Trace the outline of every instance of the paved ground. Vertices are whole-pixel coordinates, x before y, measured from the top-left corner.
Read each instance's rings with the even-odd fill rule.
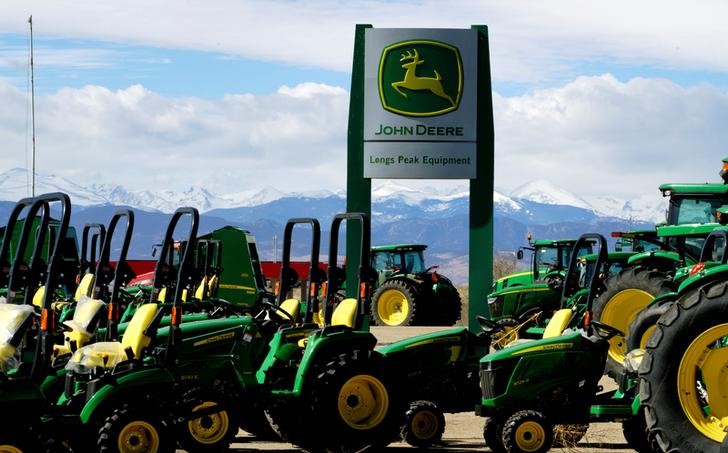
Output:
[[[446,426],[443,445],[438,447],[437,451],[457,453],[463,453],[477,451],[489,451],[483,440],[482,430],[485,419],[477,416],[473,413],[462,413],[446,415]],[[584,439],[577,445],[570,448],[556,449],[552,451],[575,453],[622,452],[634,452],[627,445],[621,433],[621,425],[617,423],[596,423],[591,425]],[[237,452],[249,452],[262,450],[272,452],[285,452],[298,451],[292,445],[283,443],[258,441],[241,430],[231,450]],[[385,328],[376,327],[372,330],[381,343],[388,343],[398,339],[438,330],[443,328],[424,327]],[[389,446],[385,451],[415,450],[407,444],[400,442]]]

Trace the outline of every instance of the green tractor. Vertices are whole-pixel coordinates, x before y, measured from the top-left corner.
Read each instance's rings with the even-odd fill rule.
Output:
[[[591,271],[579,266],[578,251],[573,252],[563,286],[562,299],[568,301],[551,319],[541,339],[521,340],[486,356],[480,362],[480,371],[482,394],[480,404],[476,406],[476,414],[488,418],[484,430],[485,441],[492,451],[514,453],[543,453],[555,446],[571,447],[584,435],[591,421],[621,421],[626,439],[631,447],[641,452],[648,452],[644,428],[645,424],[636,398],[635,373],[626,374],[619,389],[603,392],[599,384],[604,369],[610,337],[619,333],[615,328],[591,319],[591,305],[595,297],[602,289],[607,262],[606,239],[599,235],[583,235],[576,244],[575,248],[583,247],[590,242],[598,244],[598,254]],[[492,322],[482,317],[478,320],[485,325]]]
[[[661,184],[660,190],[669,200],[666,223],[657,227],[657,238],[650,239],[652,244],[659,245],[659,249],[646,250],[631,257],[626,268],[606,281],[606,290],[594,302],[594,318],[627,333],[631,324],[643,310],[652,304],[655,299],[675,292],[678,286],[673,279],[677,269],[696,263],[706,237],[716,226],[716,211],[728,202],[728,184],[706,183],[702,184]],[[627,350],[627,340],[623,334],[612,337],[606,369],[607,374],[616,379],[620,375]],[[648,240],[647,234],[640,239]]]
[[[536,283],[545,281],[552,272],[562,272],[568,263],[570,254],[576,241],[571,239],[561,240],[538,240],[532,241],[529,233],[528,240],[529,246],[520,247],[516,254],[517,260],[523,260],[524,256],[524,250],[531,251],[531,269],[525,271],[507,275],[498,279],[493,283],[492,292],[500,291],[507,288],[528,285],[532,285]]]
[[[728,325],[728,230],[716,229],[707,237],[699,263],[692,266],[671,300],[662,305],[663,313],[651,327],[654,331],[644,346],[645,355],[639,367],[641,401],[645,411],[650,440],[658,451],[683,451],[720,452],[725,450],[726,442],[725,421],[728,417],[727,394],[725,371],[728,367],[727,351]],[[728,213],[728,209],[722,208],[724,215]]]
[[[436,272],[437,266],[425,267],[424,252],[427,246],[411,244],[409,245],[389,245],[372,247],[370,254],[371,260],[371,267],[375,269],[378,275],[375,292],[371,304],[371,319],[374,324],[384,326],[433,325],[449,326],[460,320],[462,303],[459,293],[450,280]]]

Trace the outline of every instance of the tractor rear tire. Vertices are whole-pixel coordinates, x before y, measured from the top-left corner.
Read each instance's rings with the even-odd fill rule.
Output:
[[[641,311],[646,308],[654,297],[676,291],[676,284],[664,273],[641,267],[635,267],[623,270],[606,280],[606,290],[595,299],[593,307],[594,320],[601,322],[617,329],[626,335],[630,325]],[[624,360],[627,350],[627,344],[624,335],[617,335],[609,340],[610,345],[605,370],[607,375],[617,380],[622,372]]]
[[[523,410],[515,413],[505,421],[502,436],[504,448],[510,453],[544,453],[550,450],[554,441],[553,432],[553,426],[544,415],[537,411],[531,410]]]
[[[367,350],[355,350],[348,353],[340,354],[337,359],[329,362],[317,376],[311,391],[311,420],[317,420],[318,426],[326,426],[325,441],[327,447],[334,447],[341,450],[359,450],[367,446],[382,448],[399,437],[399,429],[405,410],[405,405],[399,401],[400,389],[395,387],[395,381],[388,376],[378,359],[377,353]]]
[[[415,325],[417,309],[417,294],[414,288],[403,280],[393,280],[383,283],[375,292],[371,304],[371,318],[377,326],[406,326]]]
[[[445,427],[445,418],[443,413],[437,405],[429,401],[422,400],[411,403],[409,409],[406,413],[406,419],[401,431],[401,436],[403,440],[414,447],[423,448],[429,448],[441,442]]]
[[[644,410],[640,409],[636,415],[629,419],[622,422],[622,431],[629,447],[635,450],[639,453],[653,453],[648,437],[646,424],[644,414]]]
[[[155,413],[153,408],[147,407],[134,407],[126,404],[112,411],[111,415],[107,417],[99,431],[97,444],[99,453],[109,453],[121,451],[127,453],[163,453],[173,452],[175,448],[171,431],[160,415]]]
[[[659,446],[663,451],[718,452],[725,438],[725,431],[721,421],[728,417],[724,402],[728,396],[728,389],[724,384],[721,371],[726,368],[725,339],[728,335],[728,281],[707,283],[699,290],[679,299],[657,323],[657,328],[648,341],[645,355],[640,367],[640,396],[651,443]],[[714,405],[710,405],[709,400],[720,401]]]

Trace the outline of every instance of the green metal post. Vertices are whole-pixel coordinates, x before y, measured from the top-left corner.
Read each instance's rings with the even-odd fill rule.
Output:
[[[373,26],[366,24],[357,24],[355,32],[354,53],[350,94],[347,151],[347,212],[361,212],[371,215],[371,180],[363,178],[364,156],[364,66],[365,30]],[[353,222],[346,225],[346,249],[347,263],[358,263],[360,259],[359,240],[361,234],[357,223]],[[355,265],[349,265],[346,270],[347,274],[346,286],[347,290],[347,297],[355,297],[357,293],[358,270]]]
[[[487,26],[471,26],[478,32],[478,63],[477,78],[478,82],[477,127],[477,177],[470,180],[469,263],[468,328],[473,331],[478,329],[477,315],[489,315],[486,300],[492,284],[493,254],[493,200],[494,178],[494,127],[488,32]]]

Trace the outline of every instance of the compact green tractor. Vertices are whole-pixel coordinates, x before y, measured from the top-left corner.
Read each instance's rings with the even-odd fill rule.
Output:
[[[537,453],[546,452],[554,446],[568,446],[577,442],[585,433],[591,421],[622,421],[624,433],[631,447],[641,452],[647,451],[643,417],[639,410],[639,402],[635,398],[634,374],[624,378],[619,390],[602,392],[599,383],[604,369],[610,337],[619,332],[614,328],[591,319],[591,306],[596,294],[601,290],[606,273],[607,247],[605,238],[600,235],[583,235],[575,245],[575,250],[590,242],[598,244],[597,258],[591,272],[579,267],[578,251],[573,252],[563,287],[562,299],[579,299],[572,307],[559,310],[552,318],[541,340],[520,340],[499,351],[487,355],[480,361],[482,398],[475,411],[478,415],[488,417],[484,430],[484,437],[488,446],[495,452],[522,452]],[[487,324],[488,320],[480,318],[481,322]]]
[[[427,245],[386,245],[371,247],[371,265],[378,273],[376,288],[371,304],[371,320],[377,325],[387,326],[432,325],[450,326],[460,319],[462,304],[459,293],[450,280],[436,272],[437,266],[426,267],[423,253]]]
[[[0,411],[7,415],[0,430],[0,451],[44,451],[46,443],[56,429],[44,416],[50,411],[49,403],[42,389],[42,385],[50,367],[55,334],[54,315],[52,307],[53,291],[39,291],[41,287],[54,288],[61,283],[60,275],[63,268],[63,245],[70,219],[70,200],[66,194],[53,193],[22,200],[15,207],[29,206],[26,218],[34,219],[42,209],[42,214],[37,222],[25,222],[17,244],[17,253],[9,272],[7,303],[0,304]],[[50,221],[50,207],[51,203],[59,203],[61,207],[61,218],[52,241],[46,242]],[[47,265],[42,259],[44,244],[48,244],[49,256]],[[32,242],[32,251],[27,261],[25,251]],[[36,307],[32,301],[40,293],[40,304]]]
[[[645,355],[639,368],[641,400],[645,411],[650,440],[661,451],[678,451],[723,452],[726,447],[726,435],[725,422],[728,417],[728,399],[725,372],[728,367],[728,271],[728,231],[722,229],[713,231],[706,240],[700,262],[691,267],[687,277],[681,284],[673,298],[675,302],[665,304],[666,310],[658,320],[645,346]]]
[[[493,283],[492,292],[500,291],[507,288],[528,285],[532,285],[540,281],[544,282],[552,272],[560,272],[562,273],[569,260],[569,255],[576,241],[572,239],[560,240],[538,240],[532,241],[529,233],[528,240],[530,246],[519,247],[516,256],[518,260],[523,260],[524,256],[524,250],[531,251],[531,268],[526,271],[507,275],[498,279]]]

